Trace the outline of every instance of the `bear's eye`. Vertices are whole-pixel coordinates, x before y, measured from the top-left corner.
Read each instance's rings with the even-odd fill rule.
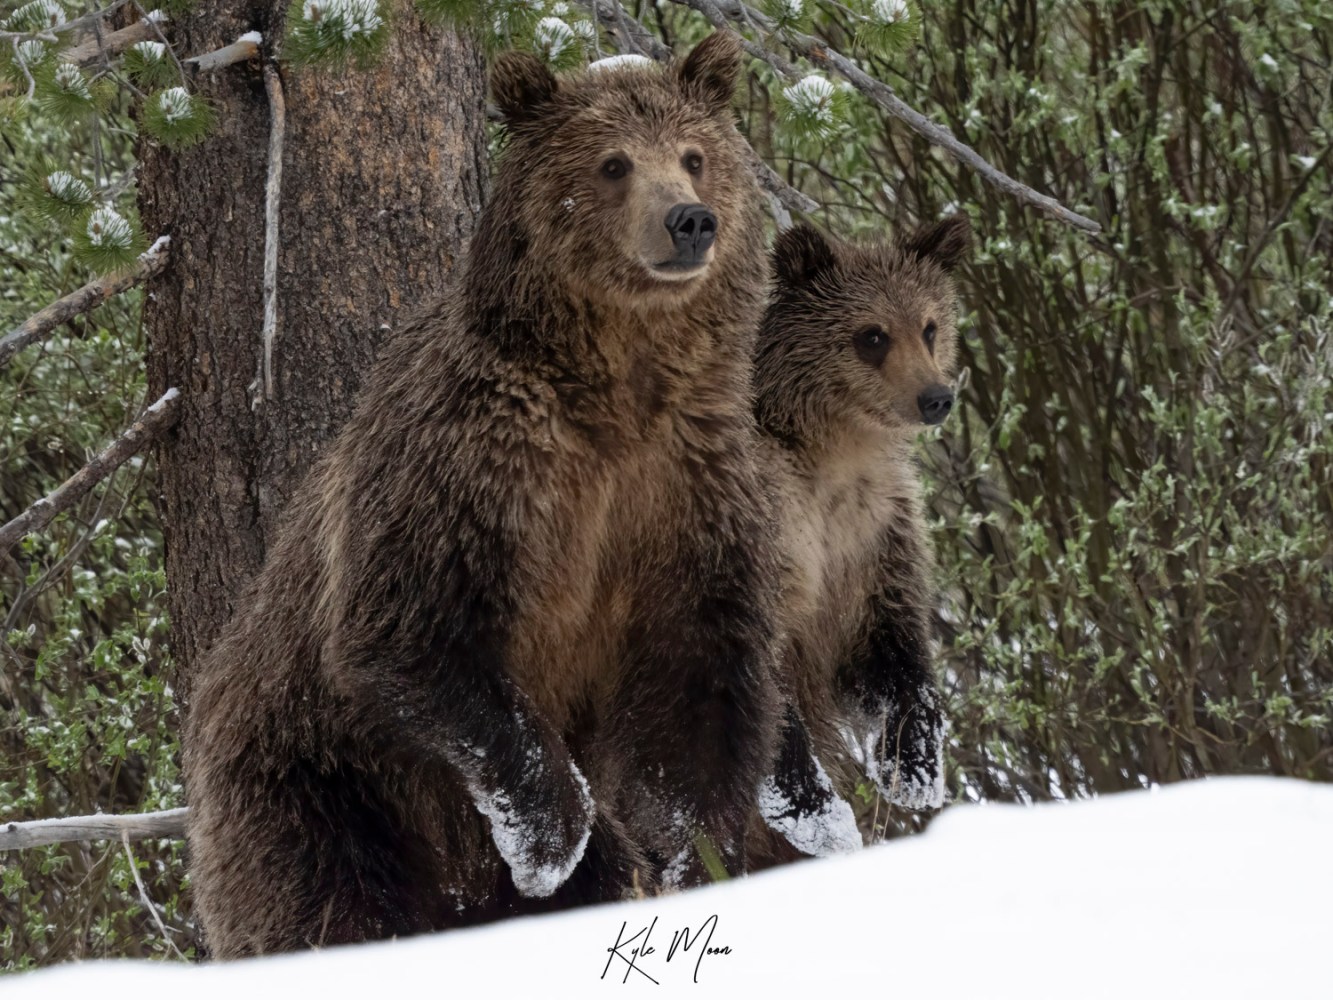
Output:
[[[891,344],[888,336],[880,326],[869,326],[857,332],[853,338],[853,344],[859,358],[868,364],[878,367],[883,361]]]
[[[923,339],[927,346],[933,350],[936,336],[937,328],[934,321],[930,321],[926,325],[923,331]]]
[[[685,168],[690,174],[697,175],[701,173],[703,168],[703,159],[702,155],[696,152],[692,152],[685,155],[682,162]]]
[[[615,180],[621,179],[629,173],[630,167],[626,160],[617,156],[609,157],[602,165],[601,170],[602,175],[608,179]]]

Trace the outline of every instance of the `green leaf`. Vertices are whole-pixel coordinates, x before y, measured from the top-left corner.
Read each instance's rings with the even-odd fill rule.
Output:
[[[202,97],[196,94],[190,94],[184,87],[173,87],[152,94],[144,101],[143,128],[150,135],[170,148],[180,148],[196,144],[205,138],[214,121],[213,110]]]
[[[122,56],[122,64],[125,71],[135,82],[146,89],[160,88],[177,81],[178,75],[175,65],[169,57],[164,43],[157,41],[141,41],[127,49]]]
[[[856,30],[856,42],[873,55],[884,57],[899,53],[908,47],[917,37],[921,21],[919,10],[908,0],[860,0],[853,9],[857,15]]]
[[[64,9],[56,0],[32,0],[16,9],[4,22],[4,30],[17,33],[28,33],[45,32],[63,25],[67,19]]]
[[[812,74],[781,90],[776,102],[780,117],[787,129],[799,138],[823,141],[834,137],[845,127],[847,96],[845,90],[822,76]]]
[[[780,31],[803,33],[810,31],[812,20],[812,0],[763,0],[762,10],[774,23],[774,27]]]
[[[84,180],[64,170],[52,170],[48,172],[37,174],[29,186],[33,202],[38,211],[48,218],[66,221],[77,219],[87,214],[94,202],[92,190]]]
[[[298,65],[320,65],[341,69],[350,61],[358,68],[366,68],[378,58],[389,34],[389,17],[387,7],[383,0],[295,0],[289,8],[288,21],[289,28],[285,48],[286,58]]]
[[[99,273],[108,273],[129,265],[144,248],[144,242],[141,235],[129,221],[110,207],[102,206],[91,212],[87,220],[73,235],[74,254],[80,261]]]
[[[573,26],[560,17],[550,16],[539,19],[533,31],[533,51],[554,70],[569,70],[583,65],[586,58],[583,43]]]
[[[63,122],[71,122],[82,118],[95,109],[95,103],[88,81],[79,67],[68,62],[58,62],[51,66],[37,78],[37,88],[36,92],[38,103],[43,112]]]

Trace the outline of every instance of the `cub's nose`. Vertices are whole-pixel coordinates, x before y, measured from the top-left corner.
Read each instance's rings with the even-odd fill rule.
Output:
[[[668,211],[664,223],[671,236],[676,253],[676,262],[687,264],[699,262],[714,243],[717,229],[717,219],[708,207],[702,204],[690,204],[682,203],[674,206]]]
[[[918,405],[923,421],[929,425],[939,424],[945,419],[951,410],[954,400],[954,392],[945,385],[935,385],[922,392],[918,398]]]

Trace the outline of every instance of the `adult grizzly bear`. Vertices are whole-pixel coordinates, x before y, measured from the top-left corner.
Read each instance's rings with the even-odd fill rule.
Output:
[[[790,711],[774,776],[763,785],[759,812],[768,825],[809,855],[860,846],[846,824],[851,812],[834,794],[834,784],[847,792],[861,771],[892,801],[914,810],[940,805],[943,797],[943,716],[932,673],[932,559],[911,443],[922,425],[941,423],[952,407],[951,378],[956,366],[956,293],[951,274],[971,246],[967,219],[955,216],[892,245],[860,246],[836,242],[803,225],[781,234],[774,249],[776,289],[761,326],[755,361],[755,410],[777,499],[784,570],[782,621],[788,636],[780,673],[800,712]],[[756,825],[755,854],[789,855],[789,850]],[[806,729],[818,756],[836,778],[810,766]]]
[[[747,374],[764,291],[762,227],[729,106],[741,59],[735,36],[715,33],[671,71],[633,65],[556,79],[531,55],[501,55],[491,82],[509,141],[458,286],[390,339],[351,419],[296,498],[264,568],[200,670],[185,738],[193,876],[200,916],[214,955],[224,957],[411,934],[503,915],[535,897],[559,905],[623,896],[637,875],[666,865],[682,885],[703,877],[694,839],[702,834],[738,865],[746,819],[776,740],[774,554],[754,461]],[[634,817],[634,838],[616,818]]]

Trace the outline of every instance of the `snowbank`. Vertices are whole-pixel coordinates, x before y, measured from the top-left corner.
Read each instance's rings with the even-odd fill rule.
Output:
[[[863,996],[867,986],[892,996],[1092,998],[1311,996],[1326,992],[1333,931],[1333,787],[1270,779],[1225,779],[1068,805],[950,808],[924,836],[671,897],[592,909],[426,938],[209,967],[138,963],[89,963],[0,980],[4,1000],[79,998],[250,1000],[255,998],[500,997],[538,994],[544,998],[661,992],[652,984],[701,996]],[[671,953],[673,935],[685,927],[696,933],[712,915],[710,955],[699,938]],[[634,959],[632,935],[651,925],[650,954]]]

